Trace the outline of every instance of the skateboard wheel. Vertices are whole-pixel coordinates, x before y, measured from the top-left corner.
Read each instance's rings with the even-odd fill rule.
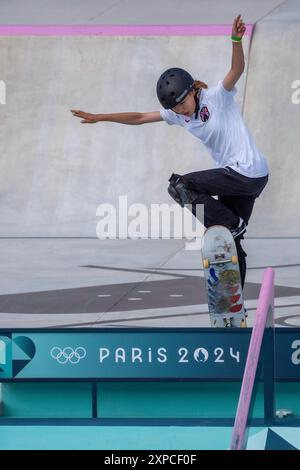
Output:
[[[203,262],[203,266],[205,269],[209,268],[210,264],[209,260],[208,259],[204,259]]]
[[[231,257],[231,260],[232,264],[237,264],[238,262],[238,257],[234,255]]]

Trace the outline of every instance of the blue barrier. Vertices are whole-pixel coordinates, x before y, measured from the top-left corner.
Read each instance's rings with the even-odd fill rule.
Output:
[[[90,401],[92,413],[90,418],[76,418],[73,423],[98,424],[136,424],[137,421],[150,424],[154,422],[163,425],[175,424],[182,425],[219,425],[232,426],[234,421],[233,416],[229,418],[164,418],[146,419],[126,418],[101,418],[98,408],[97,386],[106,382],[126,383],[131,382],[187,383],[191,382],[214,383],[241,382],[244,372],[251,333],[252,329],[170,328],[138,328],[129,330],[119,329],[5,329],[0,331],[1,352],[0,375],[0,383],[7,384],[31,383],[34,391],[35,384],[42,383],[50,384],[61,383],[91,383]],[[270,413],[269,403],[274,401],[274,380],[281,382],[300,382],[300,328],[277,328],[276,332],[275,351],[275,377],[269,370],[269,357],[263,355],[258,365],[258,381],[264,384],[264,418],[253,418],[252,424],[269,425],[278,421],[278,425],[284,425],[283,420],[276,420],[274,413]],[[10,418],[1,416],[0,424],[16,423],[20,421],[29,423],[31,418]],[[264,339],[264,350],[269,351],[272,340],[267,334]],[[40,422],[53,419],[40,417],[35,420]],[[61,418],[53,418],[58,423]],[[298,425],[298,418],[293,421]],[[72,422],[72,414],[68,417]],[[66,422],[65,416],[61,421]]]

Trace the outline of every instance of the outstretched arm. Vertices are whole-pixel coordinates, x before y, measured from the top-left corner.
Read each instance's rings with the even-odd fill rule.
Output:
[[[244,55],[243,48],[241,40],[235,43],[234,39],[232,43],[233,48],[232,57],[232,62],[231,69],[225,77],[223,81],[223,85],[226,90],[231,91],[235,84],[243,73],[245,64],[244,59]],[[240,14],[234,20],[232,30],[232,37],[239,39],[243,39],[242,38],[246,30],[246,28]]]
[[[113,122],[132,125],[138,125],[146,123],[156,122],[163,121],[160,115],[159,111],[145,113],[133,112],[122,113],[106,114],[94,114],[88,113],[78,110],[71,110],[71,113],[75,116],[81,118],[81,123],[86,124],[84,123],[108,122]]]

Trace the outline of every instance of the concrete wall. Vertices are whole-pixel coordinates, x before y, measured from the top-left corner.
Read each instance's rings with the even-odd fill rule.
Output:
[[[258,145],[267,157],[270,165],[270,178],[269,183],[262,196],[257,202],[253,218],[253,230],[248,233],[263,236],[300,236],[299,210],[300,202],[299,182],[300,178],[300,68],[300,4],[297,0],[293,0],[284,3],[255,25],[253,40],[251,47],[245,102],[245,119],[253,134]]]
[[[118,204],[118,195],[128,195],[128,204],[136,202],[143,204],[173,202],[167,193],[168,179],[172,172],[184,173],[211,167],[212,162],[204,146],[194,137],[178,126],[169,126],[163,122],[138,126],[129,126],[111,123],[83,124],[69,112],[73,108],[95,113],[109,113],[127,111],[154,111],[160,109],[155,90],[157,78],[164,69],[175,65],[187,69],[197,78],[212,86],[225,76],[231,65],[232,43],[227,36],[120,37],[0,37],[0,61],[1,79],[5,81],[7,88],[6,106],[1,106],[0,140],[2,149],[0,179],[0,236],[95,236],[97,223],[96,210],[100,203]],[[245,73],[238,83],[238,101],[242,106],[245,78]],[[249,38],[245,36],[244,47],[247,56]]]

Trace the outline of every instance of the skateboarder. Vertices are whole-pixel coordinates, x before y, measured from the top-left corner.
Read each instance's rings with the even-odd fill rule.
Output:
[[[77,110],[71,110],[73,115],[82,118],[82,123],[91,123],[106,121],[135,125],[160,121],[179,125],[197,137],[209,150],[217,168],[193,172],[182,176],[174,174],[170,177],[169,194],[181,205],[190,204],[195,216],[197,204],[204,204],[204,226],[209,227],[216,224],[223,225],[230,229],[236,243],[240,266],[242,285],[244,286],[246,271],[246,254],[240,245],[252,212],[255,200],[261,193],[268,181],[268,166],[264,155],[260,152],[247,128],[234,98],[237,92],[235,85],[244,71],[244,55],[241,41],[246,29],[240,14],[234,19],[231,39],[233,44],[232,65],[225,78],[212,88],[208,88],[206,84],[193,78],[188,72],[180,68],[172,68],[165,71],[160,77],[157,83],[157,95],[162,107],[161,111],[142,113],[92,114]]]

